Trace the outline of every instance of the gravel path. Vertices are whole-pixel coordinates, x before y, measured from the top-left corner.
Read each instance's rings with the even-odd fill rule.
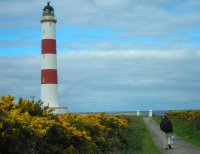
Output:
[[[172,145],[172,149],[164,150],[163,148],[163,144],[162,135],[159,126],[153,119],[149,118],[144,118],[144,121],[150,131],[152,136],[155,143],[160,149],[163,154],[200,154],[200,148],[199,148],[184,141],[178,137],[176,137],[176,139],[175,144]]]

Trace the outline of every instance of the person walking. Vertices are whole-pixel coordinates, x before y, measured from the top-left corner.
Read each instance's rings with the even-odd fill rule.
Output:
[[[160,129],[162,130],[163,140],[164,148],[166,151],[169,147],[169,149],[173,148],[171,146],[171,137],[173,133],[173,126],[170,120],[167,115],[167,113],[165,113],[160,123]]]

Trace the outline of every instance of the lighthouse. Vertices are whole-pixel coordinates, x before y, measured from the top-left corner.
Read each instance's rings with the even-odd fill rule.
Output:
[[[41,71],[41,99],[44,103],[44,105],[49,105],[49,107],[55,108],[59,107],[58,100],[58,85],[57,66],[57,62],[56,43],[56,24],[57,20],[54,14],[54,10],[52,6],[50,6],[50,2],[48,2],[46,6],[45,6],[43,10],[43,14],[41,18],[42,32],[42,38],[41,47],[42,45],[41,54],[41,64],[42,62]]]

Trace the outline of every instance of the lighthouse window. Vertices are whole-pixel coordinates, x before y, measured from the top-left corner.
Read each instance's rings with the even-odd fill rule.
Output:
[[[45,14],[48,14],[49,12],[49,10],[47,8],[45,11]]]
[[[45,34],[45,30],[43,30],[43,34]]]
[[[50,22],[50,26],[51,28],[51,24]]]

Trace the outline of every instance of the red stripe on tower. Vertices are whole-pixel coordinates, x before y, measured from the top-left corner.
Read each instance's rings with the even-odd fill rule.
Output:
[[[42,54],[56,54],[56,40],[52,39],[43,39],[42,42]]]
[[[57,84],[58,83],[57,74],[57,70],[51,69],[44,69],[46,70],[42,70],[41,73],[41,84]]]

